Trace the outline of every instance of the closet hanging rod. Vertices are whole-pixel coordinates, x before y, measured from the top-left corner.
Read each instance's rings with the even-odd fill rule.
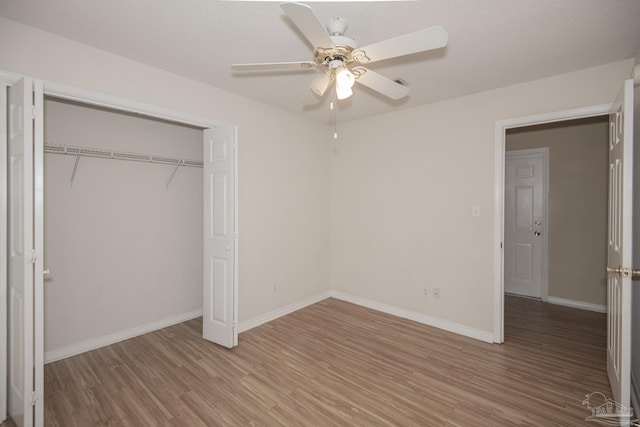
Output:
[[[167,164],[201,168],[203,167],[203,161],[194,160],[140,153],[121,151],[95,147],[44,143],[44,153],[79,156],[123,160],[151,163]]]

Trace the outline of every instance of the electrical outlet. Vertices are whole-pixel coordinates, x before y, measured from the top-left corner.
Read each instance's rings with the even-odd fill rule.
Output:
[[[440,289],[438,288],[433,288],[433,295],[434,299],[440,299]]]

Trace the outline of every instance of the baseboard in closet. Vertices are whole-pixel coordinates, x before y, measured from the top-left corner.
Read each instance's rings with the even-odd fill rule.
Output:
[[[128,339],[151,332],[196,318],[202,316],[203,311],[201,308],[193,311],[169,317],[158,321],[152,322],[101,337],[95,338],[51,351],[45,352],[44,358],[45,364],[53,362],[82,353],[119,342]]]

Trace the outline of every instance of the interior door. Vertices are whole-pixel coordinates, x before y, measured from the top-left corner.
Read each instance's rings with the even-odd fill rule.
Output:
[[[545,279],[543,271],[544,244],[546,237],[546,153],[545,149],[525,150],[507,151],[505,155],[505,261],[504,284],[505,292],[530,297],[543,298],[543,283]]]
[[[32,79],[25,78],[8,88],[8,95],[8,224],[8,286],[9,317],[8,398],[9,413],[19,427],[33,425],[33,416],[32,399],[34,374],[33,343],[34,338],[33,311],[33,303],[34,267],[32,261],[33,235],[33,106]]]
[[[237,345],[237,226],[236,214],[237,210],[236,181],[237,149],[236,130],[234,126],[222,126],[204,130],[204,278],[203,303],[203,338],[230,348]]]
[[[630,400],[631,318],[631,276],[630,272],[632,257],[632,212],[633,196],[632,187],[633,165],[633,79],[625,81],[622,89],[612,106],[610,115],[609,167],[608,233],[607,278],[608,285],[607,322],[607,370],[613,394],[614,400],[628,408]]]

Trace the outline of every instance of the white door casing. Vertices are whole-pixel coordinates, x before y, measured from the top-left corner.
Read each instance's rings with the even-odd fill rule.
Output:
[[[203,337],[220,345],[231,348],[237,345],[237,206],[237,144],[236,127],[229,125],[203,130],[204,142],[204,171],[204,278],[203,301]]]
[[[6,418],[7,412],[7,302],[7,207],[7,130],[6,126],[7,122],[7,86],[0,84],[0,227],[2,227],[0,234],[0,423]]]
[[[609,164],[608,237],[607,266],[607,290],[608,294],[607,311],[607,370],[614,400],[628,408],[630,403],[631,347],[631,277],[629,273],[632,259],[632,249],[633,161],[633,79],[624,81],[624,86],[612,106],[610,114]]]
[[[505,235],[504,254],[504,288],[507,293],[542,299],[546,299],[546,272],[547,210],[547,178],[548,148],[508,151],[505,155],[505,214],[504,231]]]
[[[33,386],[33,265],[31,260],[33,244],[33,159],[32,82],[31,78],[25,78],[8,88],[8,167],[9,171],[8,190],[8,254],[9,258],[8,269],[9,285],[8,289],[9,315],[8,400],[9,412],[18,427],[33,425],[33,412],[31,402]]]

